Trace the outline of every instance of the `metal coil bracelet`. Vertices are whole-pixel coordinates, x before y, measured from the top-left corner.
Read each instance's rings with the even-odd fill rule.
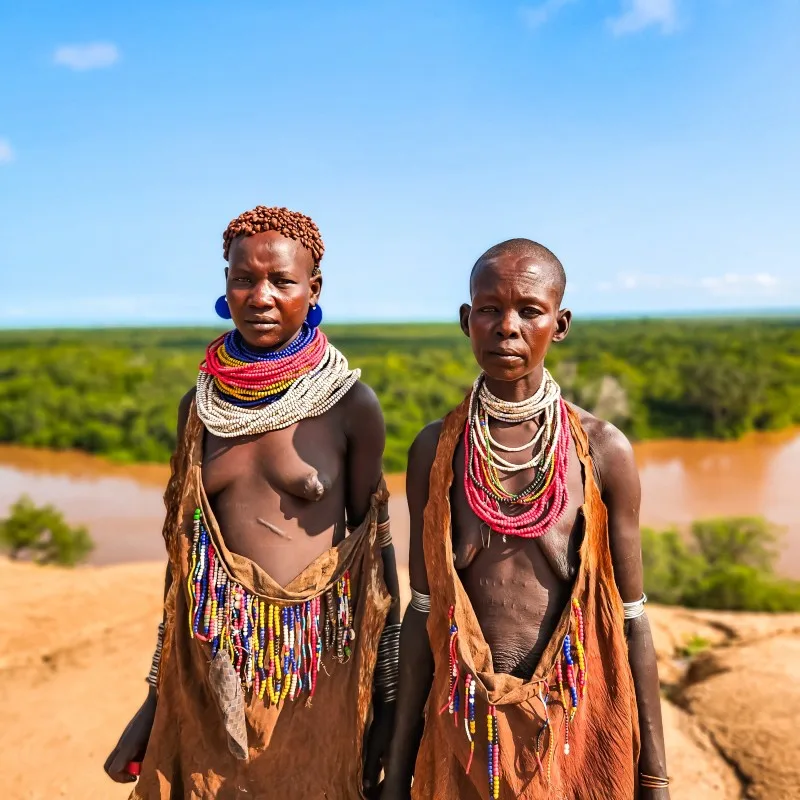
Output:
[[[647,597],[644,593],[639,600],[627,603],[623,602],[624,618],[626,620],[639,618],[645,613],[644,606],[647,601]]]
[[[399,681],[399,657],[401,624],[390,624],[385,627],[380,639],[374,677],[374,685],[376,694],[385,702],[396,701]]]

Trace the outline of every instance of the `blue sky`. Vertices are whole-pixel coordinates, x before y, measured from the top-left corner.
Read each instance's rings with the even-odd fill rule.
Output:
[[[222,291],[221,233],[231,218],[256,204],[285,205],[314,216],[326,241],[324,305],[329,319],[452,319],[466,295],[468,270],[480,252],[501,239],[524,235],[543,242],[563,260],[569,279],[567,302],[579,315],[800,306],[800,0],[545,0],[541,2],[268,2],[13,2],[0,2],[0,326],[214,322],[213,302]]]

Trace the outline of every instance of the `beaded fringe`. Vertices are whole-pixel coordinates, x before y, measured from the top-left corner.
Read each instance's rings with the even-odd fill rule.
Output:
[[[572,598],[571,632],[565,635],[555,666],[556,685],[552,687],[545,681],[541,684],[538,696],[544,710],[544,720],[536,738],[536,759],[543,779],[550,784],[555,745],[550,717],[549,706],[555,703],[561,706],[564,712],[564,753],[567,757],[570,752],[569,728],[586,693],[587,679],[583,612],[578,599]],[[449,610],[449,688],[447,700],[440,710],[440,714],[448,711],[457,727],[460,707],[460,669],[458,661],[458,627],[455,621],[455,610],[452,605]],[[499,736],[495,706],[489,703],[487,717],[487,765],[489,790],[488,797],[492,800],[499,798],[500,777]],[[467,672],[464,678],[464,725],[470,749],[466,770],[469,775],[474,755],[476,726],[475,721],[475,704],[476,678]],[[546,769],[543,760],[543,740],[547,735]],[[566,688],[563,682],[566,675]]]
[[[354,637],[352,600],[349,570],[345,571],[339,580],[322,595],[295,604],[283,605],[267,602],[244,588],[228,576],[202,519],[202,510],[196,509],[194,515],[194,533],[188,582],[190,636],[210,644],[212,660],[220,650],[227,650],[244,689],[275,705],[288,698],[293,701],[305,691],[309,703],[314,696],[324,653],[332,651],[339,662],[346,662],[351,656]]]

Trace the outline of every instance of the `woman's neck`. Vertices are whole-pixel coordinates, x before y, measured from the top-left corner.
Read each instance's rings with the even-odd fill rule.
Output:
[[[511,381],[499,380],[486,375],[485,380],[486,386],[495,397],[508,402],[520,402],[526,400],[535,395],[541,386],[544,374],[544,364],[542,363],[535,367],[532,372],[518,379]]]

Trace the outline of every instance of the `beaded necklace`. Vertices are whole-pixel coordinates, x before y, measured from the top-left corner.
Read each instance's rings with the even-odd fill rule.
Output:
[[[486,386],[484,374],[478,377],[473,388],[465,433],[465,492],[472,511],[495,532],[532,539],[543,535],[560,519],[568,503],[567,472],[570,437],[566,405],[561,397],[560,388],[545,368],[541,386],[532,397],[520,402],[503,401],[492,394]],[[536,433],[527,444],[517,447],[502,446],[490,434],[491,419],[512,423],[528,422],[538,416],[543,417]],[[519,493],[507,493],[502,484],[501,473],[509,474],[533,468],[535,474],[529,484]],[[519,452],[533,448],[533,455],[523,464],[515,464],[500,456],[497,451]],[[506,514],[500,503],[521,506],[516,514]]]
[[[297,338],[283,349],[268,353],[260,353],[249,349],[237,330],[229,332],[210,343],[198,374],[196,402],[198,414],[207,429],[217,436],[225,438],[259,434],[288,427],[306,418],[322,415],[337,403],[360,377],[360,370],[350,370],[346,358],[330,344],[320,328],[311,329],[305,323]]]
[[[230,331],[212,342],[207,348],[206,357],[201,369],[214,377],[214,384],[223,399],[236,406],[246,407],[275,402],[284,394],[292,382],[318,365],[324,355],[326,340],[322,332],[303,324],[300,333],[290,344],[280,350],[264,353],[255,351],[248,347],[238,330]]]

